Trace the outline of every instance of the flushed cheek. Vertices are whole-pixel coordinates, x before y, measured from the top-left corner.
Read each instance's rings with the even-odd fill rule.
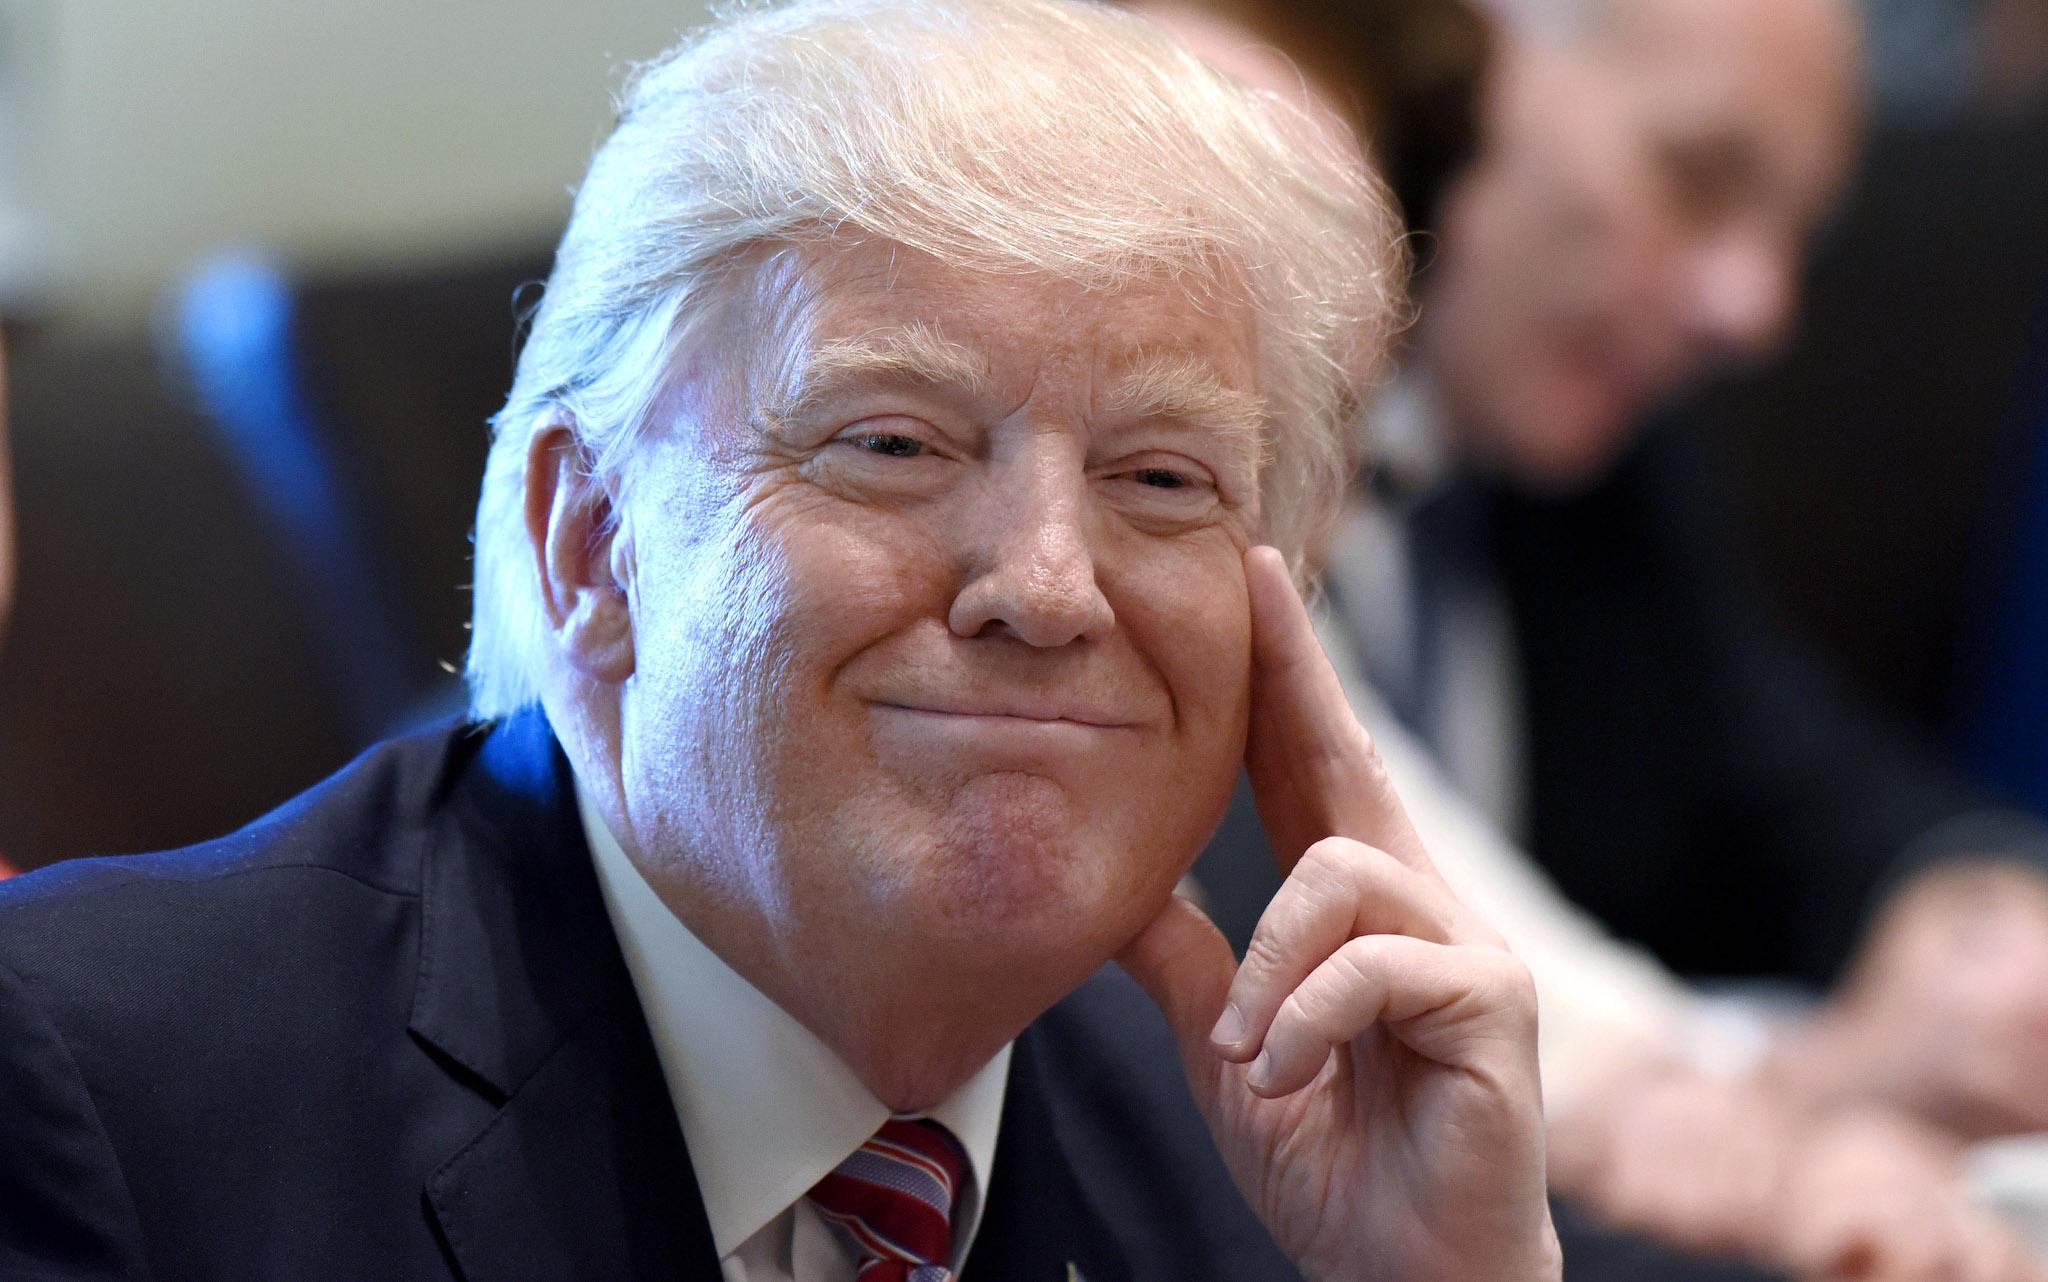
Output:
[[[1243,756],[1250,698],[1250,617],[1240,559],[1231,548],[1226,553],[1158,567],[1155,574],[1125,581],[1118,618],[1130,628],[1133,644],[1164,680],[1173,704],[1173,721],[1158,747],[1170,782],[1140,799],[1145,826],[1179,833],[1189,859],[1221,815]]]
[[[943,567],[914,528],[877,529],[902,523],[803,494],[752,509],[735,547],[735,557],[752,571],[748,605],[738,607],[731,627],[729,664],[756,684],[750,696],[754,734],[769,746],[746,746],[772,758],[779,793],[814,794],[827,779],[861,778],[874,753],[863,705],[848,689],[844,674],[865,655],[943,608]]]
[[[1232,545],[1198,557],[1162,559],[1119,577],[1113,604],[1141,654],[1160,672],[1174,701],[1178,731],[1186,733],[1214,724],[1227,734],[1234,728],[1239,752],[1249,703],[1250,618],[1240,552]]]

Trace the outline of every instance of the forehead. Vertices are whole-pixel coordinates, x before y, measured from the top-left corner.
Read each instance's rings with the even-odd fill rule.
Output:
[[[1789,162],[1838,167],[1850,146],[1859,113],[1860,47],[1854,15],[1843,0],[1614,0],[1606,39],[1595,38],[1598,62],[1621,91],[1625,108],[1646,128],[1740,133],[1762,147],[1786,153]]]
[[[1179,281],[1145,276],[1114,290],[1093,288],[1036,271],[983,272],[957,267],[924,252],[881,241],[858,239],[792,247],[768,256],[756,276],[748,308],[776,377],[820,347],[918,327],[972,351],[998,384],[1018,384],[1050,375],[1099,373],[1162,357],[1197,360],[1228,386],[1253,392],[1257,387],[1256,333],[1247,304]]]

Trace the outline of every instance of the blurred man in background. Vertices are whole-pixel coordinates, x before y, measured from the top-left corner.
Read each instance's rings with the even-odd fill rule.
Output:
[[[1794,319],[1802,250],[1844,179],[1856,131],[1857,45],[1851,14],[1839,0],[1640,0],[1524,16],[1492,101],[1489,151],[1447,201],[1442,262],[1419,291],[1424,311],[1400,387],[1376,422],[1387,505],[1356,515],[1335,562],[1335,590],[1376,684],[1466,792],[1611,927],[1688,973],[1828,980],[1844,970],[1865,917],[1889,905],[1850,973],[1849,999],[1883,1004],[1900,1032],[1941,1033],[1963,1004],[1996,1027],[2001,1069],[1989,1081],[1930,1083],[1897,1102],[1970,1134],[2048,1122],[2022,1065],[2043,1063],[2048,990],[2031,966],[2048,934],[2048,889],[2036,861],[2042,834],[2031,823],[1994,812],[1852,704],[1766,616],[1725,553],[1731,517],[1680,440],[1631,437],[1644,412],[1712,370],[1769,352]],[[1957,954],[1944,966],[1902,966],[1930,936],[1985,930],[1990,903],[2012,918],[2005,964]]]
[[[1357,511],[1333,559],[1333,596],[1376,685],[1460,787],[1506,832],[1521,837],[1570,897],[1683,973],[1848,980],[1834,1005],[1770,1063],[1782,1095],[1875,1098],[1966,1136],[2041,1126],[2048,1108],[2036,1085],[2048,1060],[2048,893],[2028,852],[2040,838],[2031,824],[1994,813],[1853,705],[1767,617],[1726,550],[1732,516],[1681,439],[1632,439],[1644,413],[1712,370],[1769,352],[1795,318],[1801,253],[1841,186],[1852,156],[1859,93],[1854,19],[1839,0],[1641,0],[1524,8],[1509,15],[1514,37],[1492,94],[1486,154],[1446,200],[1441,260],[1417,290],[1423,312],[1401,381],[1376,420],[1381,504]],[[1694,1169],[1651,1161],[1574,1174],[1634,1214],[1653,1215],[1662,1178],[1674,1210],[1705,1184]],[[1672,1108],[1663,1082],[1637,1076],[1638,1100],[1616,1082],[1597,1105],[1620,1134]],[[1860,924],[1875,912],[1879,922],[1851,966]],[[1700,1134],[1742,1129],[1725,1113]]]
[[[1965,1206],[1949,1140],[1893,1106],[1983,1094],[1937,1054],[1967,1036],[1971,1063],[2007,1078],[2030,1049],[2012,980],[2037,953],[2023,945],[2002,956],[2002,977],[1941,968],[1940,994],[1979,998],[1964,1030],[1928,1019],[1945,1005],[1901,958],[1931,944],[1923,929],[1871,952],[1886,960],[1755,1076],[1755,1030],[1739,1037],[1650,961],[1615,944],[1564,902],[1488,822],[1520,828],[1517,700],[1503,603],[1464,566],[1413,562],[1409,513],[1480,507],[1467,493],[1491,485],[1549,491],[1593,484],[1649,404],[1710,367],[1766,350],[1790,321],[1800,249],[1842,182],[1856,125],[1855,36],[1842,6],[1648,3],[1517,13],[1492,97],[1486,157],[1450,195],[1440,263],[1417,280],[1422,313],[1416,348],[1378,427],[1380,505],[1362,504],[1338,549],[1331,591],[1339,610],[1333,649],[1354,649],[1447,764],[1450,781],[1398,730],[1379,738],[1455,884],[1504,924],[1544,988],[1546,1073],[1559,1185],[1617,1219],[1697,1248],[1731,1250],[1817,1274],[1859,1257],[1871,1276],[1902,1276],[1937,1258],[1973,1277],[2025,1273],[2012,1240]],[[1256,4],[1219,3],[1193,21],[1184,6],[1146,6],[1217,62],[1282,94],[1329,84],[1323,58]],[[1373,144],[1410,138],[1380,95],[1351,81],[1329,97]],[[1690,834],[1670,830],[1635,848],[1635,871],[1665,856],[1689,859]],[[1230,827],[1201,870],[1226,899],[1235,887]],[[1992,1130],[2028,1124],[2023,1087],[2007,1082]],[[1304,51],[1299,73],[1257,47],[1261,40]],[[1326,18],[1326,50],[1369,21]],[[1924,907],[1903,922],[1955,921],[1962,906]],[[1380,694],[1356,684],[1353,701],[1374,725]],[[1417,600],[1444,612],[1418,637]],[[1944,816],[1970,807],[1932,783]],[[1434,209],[1439,201],[1402,192],[1405,209]],[[1812,842],[1805,820],[1779,846]],[[1453,794],[1460,787],[1485,800],[1485,814]],[[1923,904],[1954,878],[1923,883]],[[1823,864],[1817,895],[1838,891]],[[1348,96],[1380,110],[1344,113]]]
[[[10,454],[6,429],[4,346],[0,346],[0,638],[4,636],[11,603],[15,571],[14,528],[12,512]]]

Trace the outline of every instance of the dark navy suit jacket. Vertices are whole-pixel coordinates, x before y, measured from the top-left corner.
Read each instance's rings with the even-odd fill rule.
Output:
[[[565,764],[543,717],[530,712],[493,727],[446,730],[383,745],[288,806],[229,837],[182,852],[68,863],[0,886],[0,1278],[717,1279],[717,1263],[687,1153],[637,1001],[598,892]],[[1018,1038],[983,1222],[966,1272],[969,1280],[1147,1279],[1294,1277],[1232,1184],[1188,1096],[1165,1024],[1127,977],[1107,968]]]

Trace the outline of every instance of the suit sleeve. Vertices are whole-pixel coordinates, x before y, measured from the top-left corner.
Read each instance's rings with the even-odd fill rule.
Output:
[[[123,1174],[74,1057],[56,1025],[38,1008],[21,976],[0,963],[0,1281],[147,1279],[136,1212]]]

